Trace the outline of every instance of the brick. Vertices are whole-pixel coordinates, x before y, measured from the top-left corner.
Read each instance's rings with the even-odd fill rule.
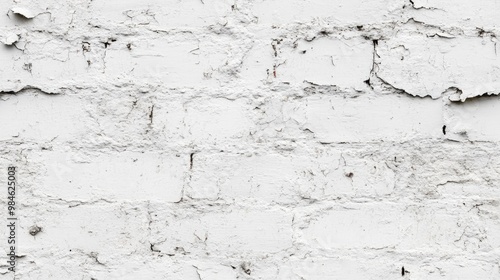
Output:
[[[317,84],[328,85],[334,85],[343,88],[364,88],[367,86],[362,82],[368,79],[371,71],[373,60],[373,47],[372,42],[361,38],[347,40],[343,40],[324,38],[320,38],[311,42],[303,41],[298,41],[296,49],[286,49],[281,56],[286,57],[286,61],[281,65],[276,68],[276,75],[280,81],[287,82],[294,84],[301,83],[307,81]]]
[[[404,34],[378,43],[377,52],[379,57],[376,61],[378,65],[377,75],[389,84],[396,88],[401,89],[412,95],[422,97],[429,96],[435,99],[439,98],[450,88],[458,88],[461,92],[460,96],[461,100],[489,93],[498,93],[499,85],[495,78],[498,74],[499,61],[496,55],[496,43],[487,38],[458,38],[448,39],[437,37],[427,37],[417,34]]]
[[[92,17],[93,23],[111,26],[123,24],[128,26],[141,25],[145,25],[163,29],[182,27],[188,28],[205,26],[218,23],[220,19],[231,15],[233,2],[224,0],[212,1],[191,1],[187,2],[148,0],[139,2],[135,1],[110,1],[98,0],[91,3],[90,8],[94,10]]]
[[[464,103],[451,103],[448,108],[446,122],[449,139],[461,141],[492,141],[496,142],[500,140],[500,133],[497,128],[498,127],[495,121],[496,117],[499,116],[500,99],[496,96],[484,96],[468,100]]]
[[[499,7],[497,2],[493,0],[488,0],[475,3],[463,0],[455,1],[418,0],[415,0],[413,5],[417,10],[409,14],[416,20],[423,22],[427,24],[441,26],[451,28],[449,27],[461,28],[467,30],[479,28],[489,31],[490,30],[495,30],[500,22],[496,16],[495,12]]]
[[[290,1],[268,0],[261,0],[253,2],[252,12],[258,19],[259,24],[272,25],[279,25],[297,22],[307,22],[317,18],[330,21],[339,25],[357,25],[390,22],[398,20],[402,14],[402,9],[405,2],[400,0],[382,1],[366,1],[362,0],[350,1],[345,0],[332,2],[316,0],[306,2],[298,0]]]
[[[5,80],[0,89],[4,91],[17,91],[26,86],[36,87],[40,88],[49,93],[62,93],[61,89],[63,84],[71,83],[75,80],[89,79],[94,68],[89,68],[87,60],[81,50],[81,46],[74,46],[67,42],[52,36],[47,41],[47,36],[36,33],[23,34],[19,42],[14,46],[6,46],[2,44],[0,47],[6,55],[1,57],[0,60],[4,66],[0,71]]]
[[[85,124],[79,121],[85,118],[86,114],[82,106],[83,102],[76,96],[64,95],[47,95],[35,90],[28,90],[28,92],[16,95],[3,95],[0,104],[2,108],[0,111],[0,116],[5,122],[4,126],[0,133],[0,139],[5,140],[13,140],[22,139],[33,142],[66,141],[82,137],[85,132]]]
[[[6,184],[6,166],[17,166],[18,256],[15,279],[295,279],[499,279],[500,160],[496,122],[498,113],[497,3],[493,1],[377,0],[188,0],[130,0],[12,1],[0,0],[0,103],[0,184]],[[4,264],[0,268],[0,279],[14,279]],[[6,264],[8,248],[0,245],[0,261]],[[3,206],[9,201],[5,193],[0,199]],[[0,211],[0,220],[8,217],[6,211]]]
[[[267,154],[245,155],[223,153],[211,154],[195,154],[193,168],[190,178],[189,188],[186,189],[186,195],[195,199],[250,201],[258,201],[288,203],[298,203],[302,201],[329,200],[341,197],[381,197],[392,194],[394,190],[396,177],[393,171],[375,158],[369,158],[356,149],[346,150],[323,148],[323,149],[296,151],[295,156],[268,152]]]
[[[283,107],[284,115],[298,124],[299,129],[311,132],[316,140],[323,143],[342,142],[382,141],[403,141],[411,139],[428,138],[440,138],[442,125],[442,109],[439,103],[424,99],[414,99],[399,95],[374,96],[364,95],[354,98],[350,98],[342,96],[322,96],[316,95],[288,102]],[[360,115],[359,112],[367,112]]]
[[[105,66],[104,72],[108,75],[117,76],[123,76],[127,78],[139,80],[162,81],[170,87],[189,86],[196,84],[214,84],[215,80],[211,78],[212,73],[225,64],[226,55],[220,44],[206,40],[200,43],[193,35],[187,39],[182,35],[168,37],[158,38],[151,40],[144,40],[137,38],[113,44],[107,50],[104,60]],[[131,43],[131,50],[126,46]]]
[[[493,250],[498,242],[494,233],[499,226],[498,222],[492,222],[478,211],[470,211],[475,208],[468,205],[431,203],[425,206],[419,205],[386,205],[382,206],[377,204],[345,205],[341,208],[329,210],[324,214],[314,215],[312,220],[308,215],[304,219],[296,217],[304,229],[301,240],[315,248],[325,250],[331,250],[353,248],[388,249],[392,248],[398,251],[443,252],[457,252],[466,251],[473,252],[480,251],[487,252]],[[492,210],[498,208],[498,203],[493,203]]]
[[[228,211],[215,211],[207,209],[197,214],[185,209],[181,212],[158,209],[152,211],[153,218],[152,233],[154,247],[164,253],[175,253],[175,247],[181,247],[192,254],[205,254],[205,252],[222,252],[230,254],[237,254],[243,256],[262,255],[279,252],[292,246],[292,215],[278,210],[269,210],[259,211],[255,210],[235,209]]]
[[[156,152],[141,153],[143,152],[102,153],[95,156],[78,153],[55,151],[42,153],[39,157],[41,162],[46,164],[44,176],[39,178],[42,183],[36,188],[35,192],[42,196],[54,197],[70,201],[89,201],[102,199],[110,201],[128,201],[132,200],[143,201],[147,200],[169,202],[177,202],[181,199],[184,179],[189,166],[189,159],[187,155],[183,157],[172,154],[164,154]],[[119,192],[112,186],[119,185]],[[121,166],[116,166],[116,162],[120,162]]]

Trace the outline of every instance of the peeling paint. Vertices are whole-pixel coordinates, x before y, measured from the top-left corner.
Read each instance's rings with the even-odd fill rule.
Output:
[[[245,0],[189,1],[167,0],[1,1],[4,15],[0,19],[0,120],[0,167],[15,165],[19,168],[19,223],[16,279],[185,279],[189,280],[262,279],[499,279],[500,213],[500,132],[497,121],[500,117],[500,61],[498,57],[499,5],[495,0],[472,1],[460,0]],[[5,266],[0,266],[1,279],[15,279]],[[1,261],[7,261],[7,247],[0,245]],[[6,220],[7,211],[0,211],[0,217]]]
[[[31,19],[35,17],[37,15],[34,13],[29,9],[25,7],[16,6],[11,8],[12,13],[19,15],[27,19]]]

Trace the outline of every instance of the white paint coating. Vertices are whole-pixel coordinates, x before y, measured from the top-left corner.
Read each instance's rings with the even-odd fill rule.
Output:
[[[152,279],[220,280],[243,279],[323,280],[338,279],[500,279],[500,175],[499,78],[497,1],[433,0],[141,0],[85,0],[57,1],[0,0],[0,120],[0,183],[5,187],[7,165],[18,166],[18,261],[15,279]],[[14,279],[6,267],[7,239],[0,240],[0,279]],[[2,208],[0,217],[5,223],[8,213]],[[0,196],[3,207],[7,203],[6,193]]]

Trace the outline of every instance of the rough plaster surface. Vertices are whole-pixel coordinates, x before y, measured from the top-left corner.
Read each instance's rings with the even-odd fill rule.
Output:
[[[18,166],[18,261],[15,279],[176,279],[197,280],[266,279],[500,279],[500,97],[500,62],[496,36],[500,31],[500,2],[492,0],[329,0],[60,0],[16,1],[0,0],[0,167],[0,182],[5,186],[7,165]],[[0,279],[14,279],[6,263],[7,241],[1,240]],[[0,220],[7,221],[6,209],[0,209]],[[7,203],[6,191],[1,191],[2,206]]]

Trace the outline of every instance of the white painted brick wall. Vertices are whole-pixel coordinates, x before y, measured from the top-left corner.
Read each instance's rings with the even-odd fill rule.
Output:
[[[270,279],[415,279],[500,279],[500,66],[498,40],[500,3],[496,1],[372,0],[141,0],[45,0],[0,0],[0,158],[2,190],[0,220],[7,222],[7,166],[18,166],[18,195],[17,265],[15,275],[8,270],[7,229],[0,243],[0,279],[182,279],[191,280]]]

